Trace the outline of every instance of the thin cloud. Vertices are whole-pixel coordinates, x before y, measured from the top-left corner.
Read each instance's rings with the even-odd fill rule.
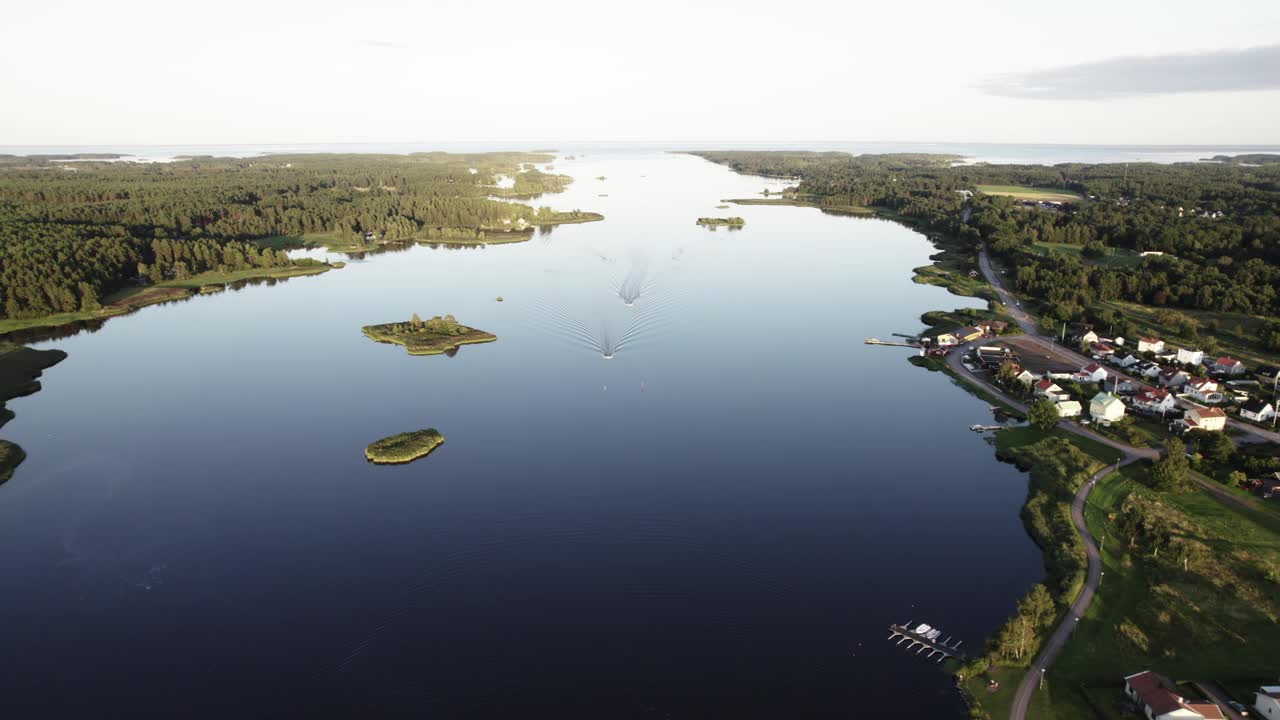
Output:
[[[355,42],[356,47],[364,47],[382,49],[407,49],[411,47],[411,44],[384,40],[368,39],[364,39]]]
[[[1120,57],[1095,62],[993,77],[979,83],[977,87],[988,94],[1007,97],[1056,100],[1103,99],[1162,94],[1280,89],[1280,45],[1233,50],[1178,53],[1158,56]]]

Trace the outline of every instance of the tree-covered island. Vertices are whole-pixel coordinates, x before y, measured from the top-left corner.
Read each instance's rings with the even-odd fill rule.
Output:
[[[696,224],[700,226],[714,227],[721,226],[727,226],[733,228],[740,228],[745,226],[745,221],[742,217],[699,217]]]
[[[402,345],[410,355],[429,355],[446,353],[464,345],[491,342],[498,338],[493,334],[461,325],[452,315],[436,316],[424,321],[415,313],[409,321],[365,326],[361,329],[367,337],[378,342]]]
[[[367,460],[377,464],[404,464],[426,456],[444,441],[443,435],[433,428],[395,434],[378,440],[366,446],[365,455]]]

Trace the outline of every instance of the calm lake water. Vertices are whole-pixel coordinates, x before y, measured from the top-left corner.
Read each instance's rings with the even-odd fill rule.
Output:
[[[990,418],[986,404],[905,361],[908,350],[863,346],[864,336],[917,331],[921,312],[973,303],[909,279],[933,250],[923,236],[895,224],[786,207],[715,208],[720,200],[779,187],[682,154],[612,150],[554,164],[578,179],[569,191],[538,202],[603,212],[606,222],[560,227],[527,243],[474,249],[411,248],[367,257],[321,276],[194,299],[111,320],[99,331],[37,345],[65,349],[70,358],[45,373],[43,392],[10,403],[19,416],[4,429],[30,456],[0,493],[2,703],[40,713],[225,718],[364,712],[367,717],[962,717],[949,676],[886,642],[889,622],[928,621],[976,648],[1042,572],[1040,557],[1017,518],[1027,481],[967,427]],[[414,357],[362,337],[361,325],[406,319],[412,313],[452,315],[499,336],[497,343],[462,348],[456,357]],[[384,435],[433,425],[448,439],[431,457],[405,466],[374,466],[363,460],[364,445]],[[699,215],[745,216],[745,230],[713,232],[693,224]],[[644,290],[630,309],[613,290],[616,283]],[[611,361],[594,348],[606,336],[618,347]]]

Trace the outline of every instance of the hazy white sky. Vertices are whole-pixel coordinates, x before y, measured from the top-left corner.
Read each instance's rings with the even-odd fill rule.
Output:
[[[1280,1],[1094,0],[1039,5],[1025,1],[833,2],[649,0],[643,3],[579,2],[240,0],[193,2],[181,0],[44,0],[7,9],[0,53],[0,145],[41,144],[607,140],[817,141],[826,140],[1280,144]]]

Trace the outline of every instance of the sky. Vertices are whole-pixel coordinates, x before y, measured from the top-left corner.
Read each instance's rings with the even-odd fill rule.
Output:
[[[5,10],[5,41],[0,44],[0,145],[214,144],[357,142],[590,141],[746,141],[1026,142],[1120,144],[1280,144],[1280,1],[1078,1],[1061,5],[995,1],[787,2],[664,0],[630,3],[561,1],[333,0],[41,0]]]

